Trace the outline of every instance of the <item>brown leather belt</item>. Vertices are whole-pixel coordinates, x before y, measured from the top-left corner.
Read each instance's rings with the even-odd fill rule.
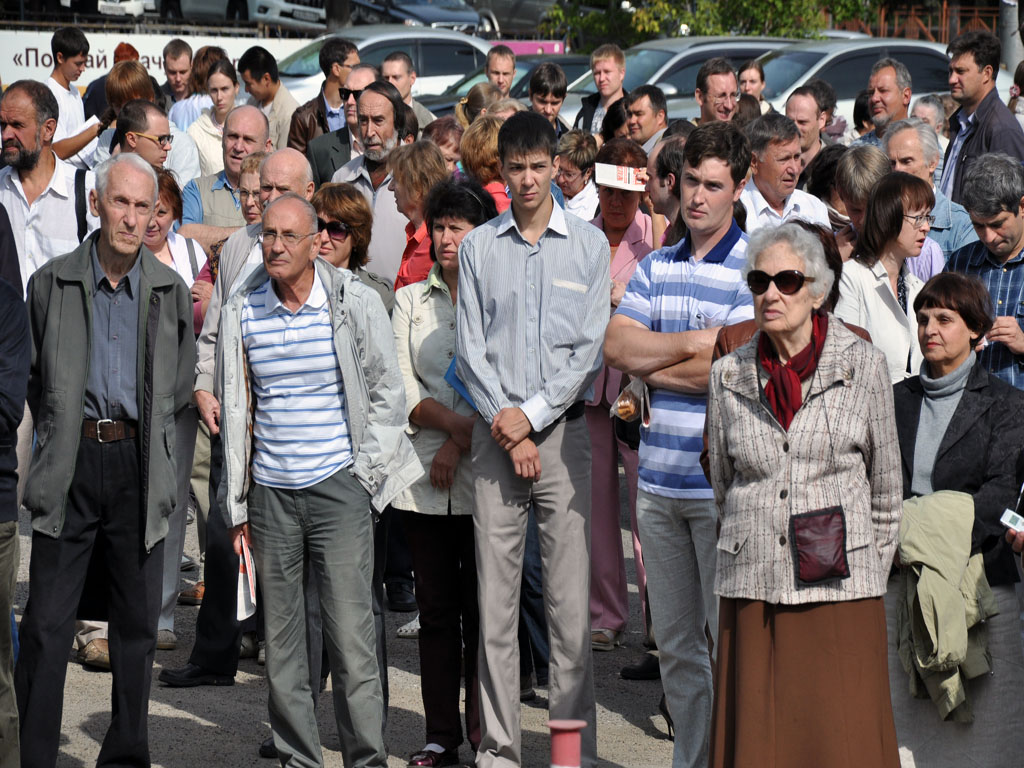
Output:
[[[82,436],[89,439],[94,439],[101,443],[106,443],[135,438],[137,433],[134,422],[126,421],[116,421],[108,419],[82,421]]]

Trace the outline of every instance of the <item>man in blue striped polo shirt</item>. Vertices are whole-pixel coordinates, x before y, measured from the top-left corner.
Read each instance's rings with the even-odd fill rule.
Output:
[[[637,505],[638,528],[643,547],[652,617],[660,654],[661,676],[671,717],[689,725],[675,734],[673,767],[684,768],[707,765],[712,698],[712,677],[704,626],[717,638],[717,602],[713,591],[716,559],[716,513],[712,491],[699,466],[712,349],[720,327],[753,318],[752,298],[741,276],[747,239],[733,219],[733,208],[743,189],[751,155],[747,138],[730,123],[718,122],[699,126],[686,141],[683,166],[679,171],[682,215],[689,232],[683,241],[650,254],[638,267],[606,332],[605,363],[646,380],[651,392],[651,424],[642,434]]]
[[[224,303],[218,339],[218,379],[215,394],[221,404],[221,438],[225,464],[218,497],[229,521],[236,552],[250,538],[264,603],[270,724],[281,765],[323,766],[306,654],[305,566],[315,577],[334,688],[334,707],[345,765],[382,768],[388,764],[382,737],[382,690],[375,653],[371,592],[373,529],[370,505],[379,510],[423,472],[407,436],[403,388],[390,323],[379,296],[348,271],[336,270],[320,259],[316,212],[304,198],[289,192],[267,205],[261,236],[263,262]]]

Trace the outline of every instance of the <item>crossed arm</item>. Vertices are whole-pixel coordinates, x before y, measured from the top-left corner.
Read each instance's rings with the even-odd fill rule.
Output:
[[[672,333],[655,332],[635,319],[617,314],[611,318],[606,332],[604,346],[604,359],[607,364],[634,376],[642,377],[649,386],[691,394],[702,394],[707,392],[713,348],[719,331],[718,327]]]

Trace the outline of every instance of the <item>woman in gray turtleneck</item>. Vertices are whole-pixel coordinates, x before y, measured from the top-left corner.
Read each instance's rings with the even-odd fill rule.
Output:
[[[1011,754],[1016,761],[1024,749],[1024,733],[1015,726],[1009,742],[991,736],[993,726],[1024,721],[1024,702],[1018,693],[1024,686],[1024,655],[1021,651],[1019,613],[1014,588],[1018,572],[999,520],[1004,509],[1016,507],[1022,480],[1024,437],[1024,394],[990,373],[974,351],[993,324],[992,299],[984,285],[970,276],[947,272],[929,279],[913,302],[923,360],[919,375],[894,386],[894,405],[902,458],[904,498],[945,490],[965,491],[974,497],[975,517],[970,551],[983,554],[986,576],[999,604],[999,615],[987,619],[988,649],[992,656],[992,673],[967,682],[975,719],[973,724],[941,722],[931,700],[910,698],[907,677],[895,656],[893,581],[886,599],[890,633],[890,678],[894,716],[902,755],[913,755],[912,766],[1006,765]]]

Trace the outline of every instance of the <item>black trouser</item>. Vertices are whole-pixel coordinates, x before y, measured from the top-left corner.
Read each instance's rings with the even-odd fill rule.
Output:
[[[163,541],[147,553],[144,546],[145,512],[141,507],[138,449],[134,439],[104,444],[82,437],[68,496],[63,527],[57,539],[34,532],[30,566],[30,595],[20,628],[20,654],[15,671],[23,768],[51,768],[56,764],[60,739],[64,684],[75,619],[92,558],[106,578],[112,682],[111,721],[97,761],[97,766],[149,766],[147,714],[162,587]]]

